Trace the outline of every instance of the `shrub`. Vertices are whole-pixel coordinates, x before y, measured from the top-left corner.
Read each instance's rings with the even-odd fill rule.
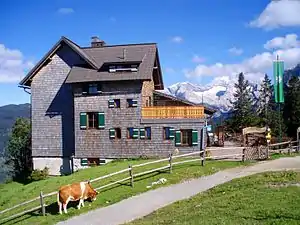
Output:
[[[37,181],[45,179],[49,176],[49,169],[50,168],[46,167],[42,170],[36,169],[32,171],[32,172],[30,176],[30,180],[33,181]]]

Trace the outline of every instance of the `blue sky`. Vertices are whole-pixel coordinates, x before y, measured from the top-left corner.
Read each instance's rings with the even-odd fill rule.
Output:
[[[163,71],[165,86],[184,81],[205,85],[213,83],[223,79],[233,80],[238,72],[246,72],[249,80],[258,80],[266,71],[271,76],[271,62],[278,52],[286,62],[286,66],[293,66],[300,61],[300,52],[298,39],[300,22],[299,14],[300,8],[300,1],[282,0],[278,3],[267,0],[176,0],[128,1],[64,0],[42,1],[1,0],[0,5],[0,105],[30,102],[30,96],[17,86],[18,82],[35,63],[43,56],[62,35],[66,36],[81,46],[88,46],[90,42],[90,37],[96,35],[110,44],[145,42],[154,42],[158,43],[161,64]]]

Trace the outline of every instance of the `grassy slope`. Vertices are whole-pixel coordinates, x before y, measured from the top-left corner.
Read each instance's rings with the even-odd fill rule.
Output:
[[[146,217],[127,224],[134,225],[163,224],[183,224],[196,225],[207,224],[212,225],[227,224],[234,225],[247,224],[251,225],[260,224],[299,224],[300,218],[299,210],[300,206],[300,188],[295,186],[281,187],[270,187],[269,184],[283,184],[300,183],[300,173],[292,172],[269,172],[235,180],[231,182],[221,185],[187,200],[177,202],[171,205],[161,209]]]
[[[155,173],[136,178],[134,184],[134,188],[130,187],[128,182],[103,190],[97,200],[89,206],[88,201],[80,211],[70,205],[68,210],[69,214],[67,215],[57,215],[57,209],[56,196],[51,198],[46,198],[47,210],[47,217],[40,216],[38,213],[32,213],[7,222],[4,224],[52,224],[78,214],[100,207],[106,206],[140,193],[147,191],[146,186],[150,184],[158,179],[163,177],[167,179],[166,185],[177,183],[187,179],[214,173],[220,170],[237,166],[246,165],[240,162],[235,162],[207,161],[205,167],[201,167],[200,162],[195,162],[173,166],[173,174],[165,173]],[[114,162],[104,166],[96,167],[80,171],[70,176],[53,177],[43,181],[35,182],[25,185],[13,182],[8,184],[0,185],[0,210],[4,209],[37,196],[41,190],[45,193],[48,193],[57,190],[61,185],[83,180],[90,178],[94,178],[126,168],[127,168],[129,163],[133,164],[137,164],[147,161],[145,160],[134,160],[136,161]],[[113,178],[93,183],[93,187],[98,187],[111,181],[115,181],[128,176],[126,172],[125,174],[115,176]],[[139,168],[136,168],[135,173],[167,164],[166,162]],[[35,203],[26,207],[33,207],[38,205],[40,201],[36,201]],[[155,188],[162,186],[158,185]],[[8,212],[5,216],[9,215]],[[75,207],[77,203],[73,205]],[[15,213],[19,211],[14,211]]]

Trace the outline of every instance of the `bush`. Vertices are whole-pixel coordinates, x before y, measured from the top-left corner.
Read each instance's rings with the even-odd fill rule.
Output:
[[[46,167],[42,170],[36,169],[32,171],[32,172],[30,176],[30,180],[33,181],[37,181],[45,179],[49,176],[49,169],[50,168]]]

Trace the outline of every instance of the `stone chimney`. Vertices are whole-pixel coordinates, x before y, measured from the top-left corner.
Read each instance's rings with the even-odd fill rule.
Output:
[[[102,47],[106,44],[105,41],[101,40],[96,36],[94,36],[90,39],[92,39],[91,43],[91,47],[96,48]]]

